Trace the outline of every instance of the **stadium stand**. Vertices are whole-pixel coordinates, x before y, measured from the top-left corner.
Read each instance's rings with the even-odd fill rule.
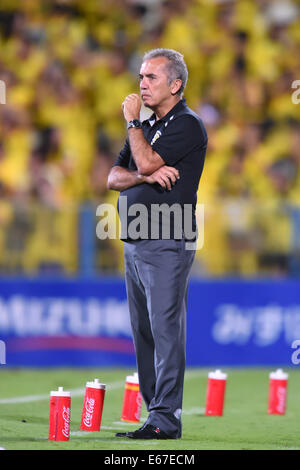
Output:
[[[0,269],[2,274],[64,273],[73,275],[80,272],[82,253],[81,237],[85,229],[95,231],[96,220],[95,209],[102,202],[116,203],[117,193],[106,191],[106,178],[126,135],[120,103],[128,93],[137,91],[137,72],[143,52],[152,47],[167,47],[180,50],[184,54],[189,70],[189,80],[185,96],[189,106],[197,111],[207,126],[210,144],[197,201],[205,204],[205,241],[203,249],[198,251],[193,274],[203,276],[227,276],[300,275],[299,219],[300,203],[300,106],[292,102],[292,82],[300,78],[299,48],[300,44],[300,1],[162,0],[112,0],[108,2],[96,0],[44,0],[2,0],[0,8],[0,79],[6,83],[6,105],[0,105]],[[96,273],[122,273],[122,244],[117,240],[98,241],[94,236],[92,263]],[[83,226],[82,206],[92,211],[91,226]]]

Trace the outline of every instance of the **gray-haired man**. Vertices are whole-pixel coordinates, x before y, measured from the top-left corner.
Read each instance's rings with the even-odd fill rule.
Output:
[[[128,300],[141,392],[149,413],[148,419],[142,427],[134,432],[119,433],[115,436],[137,439],[174,439],[182,437],[181,415],[185,366],[186,316],[187,291],[190,271],[195,254],[194,250],[186,249],[187,234],[195,234],[195,212],[198,186],[202,172],[207,144],[207,135],[200,117],[187,107],[182,96],[189,73],[181,53],[168,49],[155,49],[145,54],[140,70],[140,95],[134,94],[127,96],[122,105],[128,129],[128,138],[108,177],[108,188],[120,191],[120,196],[126,196],[128,213],[123,214],[119,205],[120,219],[132,220],[132,208],[134,204],[142,204],[147,210],[148,218],[143,220],[147,227],[147,236],[134,237],[129,232],[124,237],[125,275]],[[168,236],[164,236],[165,219],[154,217],[158,230],[153,229],[154,222],[153,207],[182,208],[182,216],[189,208],[191,213],[191,227],[184,226],[172,212],[168,211]],[[146,107],[153,111],[153,115],[143,123],[139,121],[141,105],[141,99]]]

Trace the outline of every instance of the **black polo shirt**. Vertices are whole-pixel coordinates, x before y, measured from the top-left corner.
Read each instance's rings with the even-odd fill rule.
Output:
[[[204,164],[205,155],[208,141],[206,130],[200,117],[187,106],[183,98],[160,120],[155,121],[155,114],[142,123],[143,134],[146,140],[165,162],[169,166],[175,167],[179,171],[180,177],[170,191],[164,189],[157,183],[153,184],[143,183],[121,191],[120,196],[126,196],[121,205],[119,196],[118,207],[122,228],[122,240],[150,238],[181,238],[183,232],[187,239],[192,239],[185,232],[191,233],[183,223],[183,211],[187,209],[192,211],[191,221],[192,225],[191,229],[193,233],[196,227],[195,212],[197,201],[197,191]],[[128,137],[114,165],[119,166],[133,170],[137,170],[130,148]],[[175,208],[166,212],[167,221],[169,215],[170,222],[170,237],[162,232],[164,221],[161,211],[159,215],[159,221],[153,208]],[[182,209],[181,233],[180,235],[178,213],[179,205]],[[157,227],[153,229],[154,220],[160,226],[157,235]],[[135,230],[127,230],[132,222],[137,225],[130,226]],[[139,222],[149,227],[138,227]],[[144,221],[147,210],[148,220]],[[130,215],[130,206],[133,210]],[[144,206],[132,206],[136,204]],[[139,207],[143,209],[141,214]],[[176,217],[173,215],[176,209]],[[132,232],[138,234],[132,236]]]

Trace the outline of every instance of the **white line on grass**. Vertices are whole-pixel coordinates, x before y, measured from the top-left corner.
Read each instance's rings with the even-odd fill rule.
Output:
[[[192,407],[194,408],[187,409],[183,409],[182,412],[185,415],[203,415],[205,411],[205,408],[201,407],[203,408],[197,407]]]
[[[12,404],[25,403],[39,401],[48,400],[50,395],[50,392],[49,394],[31,395],[16,397],[0,399],[0,405],[3,404]],[[71,394],[72,397],[81,396],[83,396],[85,392],[85,388],[75,388],[77,389],[72,389],[70,390]],[[107,385],[107,390],[111,390],[120,388],[124,386],[124,382],[116,381],[118,382],[112,382],[111,384]]]
[[[6,398],[0,399],[0,405],[24,403],[39,401],[48,400],[50,395],[50,393],[46,394],[34,395],[29,395],[17,397]],[[207,376],[207,372],[203,371],[193,370],[188,370],[185,375],[185,380],[188,380],[198,378],[202,376]],[[118,389],[124,387],[124,381],[117,381],[111,383],[107,385],[107,390],[111,390]],[[70,390],[72,397],[83,396],[85,392],[85,388],[76,388]]]
[[[70,438],[72,438],[72,440],[83,437],[88,438],[90,433],[89,431],[71,431],[70,434]],[[101,425],[100,433],[102,429],[103,430],[117,431],[121,429],[109,426],[103,426]],[[134,444],[144,446],[149,444],[149,440],[145,441],[138,440],[134,440]],[[130,439],[126,440],[122,440],[118,437],[116,441],[114,438],[114,442],[116,442],[119,444],[125,444],[128,446]],[[151,440],[151,445],[157,445],[158,442],[155,440]],[[101,438],[100,434],[98,438]],[[94,434],[96,433],[91,433]]]
[[[138,424],[137,422],[133,423],[135,422],[119,421],[114,421],[113,424],[115,424],[115,425],[124,427],[125,426],[131,426],[136,427],[137,423]],[[140,418],[140,422],[145,422],[146,420],[146,418]]]

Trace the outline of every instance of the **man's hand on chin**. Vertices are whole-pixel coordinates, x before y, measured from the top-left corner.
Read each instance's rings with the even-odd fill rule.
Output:
[[[125,120],[128,122],[134,119],[139,119],[140,115],[141,105],[141,100],[139,95],[134,93],[129,95],[128,95],[123,102],[122,105],[123,112]]]

